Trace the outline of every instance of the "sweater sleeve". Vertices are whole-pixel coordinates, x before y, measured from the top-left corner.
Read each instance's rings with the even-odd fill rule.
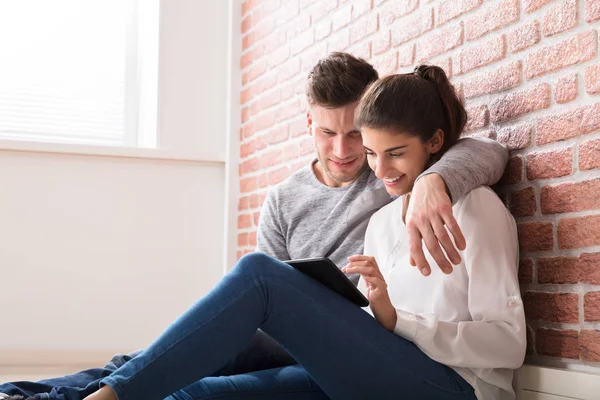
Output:
[[[429,174],[435,173],[441,176],[449,191],[453,204],[472,190],[479,186],[485,185],[489,186],[493,185],[499,181],[507,165],[509,154],[507,148],[501,144],[493,140],[482,138],[462,138],[444,154],[442,158],[421,174],[417,179]]]
[[[518,254],[518,243],[515,222],[502,203],[489,188],[482,188],[468,195],[457,214],[457,219],[467,237],[472,238],[463,254],[464,261],[469,278],[468,295],[468,306],[472,321],[451,322],[441,321],[433,314],[415,314],[397,309],[397,323],[393,332],[412,341],[431,358],[445,365],[470,368],[508,368],[515,369],[521,366],[524,360],[526,343],[526,330],[523,306],[520,294],[517,274]]]
[[[256,250],[264,253],[282,261],[291,259],[288,254],[286,239],[281,227],[278,211],[276,195],[275,191],[272,190],[268,192],[261,210],[260,218],[257,230],[257,246]]]

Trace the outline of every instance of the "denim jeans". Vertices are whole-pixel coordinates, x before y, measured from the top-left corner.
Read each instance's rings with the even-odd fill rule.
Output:
[[[0,393],[5,393],[11,395],[19,395],[28,399],[43,400],[82,400],[100,388],[100,381],[140,353],[140,351],[132,353],[115,355],[104,367],[90,369],[66,376],[33,382],[24,381],[0,384]],[[236,375],[235,382],[239,381],[246,373],[286,366],[296,364],[296,362],[278,343],[259,329],[255,334],[247,347],[224,367],[215,372],[214,376],[223,376]],[[203,384],[197,385],[192,384],[188,387],[180,390],[172,395],[169,399],[186,400],[194,399],[199,387],[203,388]]]
[[[476,399],[473,388],[450,368],[432,360],[412,343],[383,328],[376,320],[349,301],[286,264],[260,253],[253,253],[242,258],[235,267],[216,287],[181,316],[144,352],[101,381],[101,385],[110,385],[120,400],[159,400],[195,382],[195,399],[251,399],[256,398],[309,400],[328,398],[336,400],[371,399]],[[238,354],[248,343],[259,328],[281,344],[299,365],[246,374],[236,382],[234,377],[210,377]],[[270,392],[274,383],[278,383],[275,393]]]

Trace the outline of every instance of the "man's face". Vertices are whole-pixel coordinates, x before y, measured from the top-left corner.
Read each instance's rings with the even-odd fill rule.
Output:
[[[308,132],[313,137],[315,149],[317,153],[318,161],[315,165],[315,171],[321,182],[330,187],[339,187],[346,186],[354,182],[366,165],[366,158],[362,142],[361,134],[354,124],[354,115],[358,102],[337,108],[327,108],[316,105],[312,106],[307,114],[308,122]]]

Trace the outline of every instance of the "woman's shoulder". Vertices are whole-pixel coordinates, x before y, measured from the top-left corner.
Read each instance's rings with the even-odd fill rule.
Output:
[[[479,223],[486,221],[496,221],[500,219],[506,219],[510,221],[514,221],[512,215],[500,198],[489,186],[479,186],[468,193],[456,202],[453,208],[458,223],[461,224],[461,220],[468,219],[473,219]]]

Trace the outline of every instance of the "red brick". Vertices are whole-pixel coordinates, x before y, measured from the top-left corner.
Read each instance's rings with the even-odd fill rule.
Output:
[[[387,52],[391,47],[391,31],[387,30],[388,31],[381,32],[377,37],[373,39],[373,51],[374,55],[378,55]]]
[[[547,356],[556,357],[578,359],[579,357],[579,331],[572,330],[538,329],[536,335],[536,341],[538,354]]]
[[[466,108],[468,119],[464,130],[468,132],[485,127],[489,124],[489,112],[486,104],[474,106],[467,106]]]
[[[555,88],[555,99],[558,104],[562,104],[574,100],[577,96],[578,91],[577,86],[577,73],[560,77],[557,81]]]
[[[306,13],[301,13],[292,20],[288,22],[285,26],[288,38],[294,38],[302,32],[309,28],[311,25],[311,18],[310,14]]]
[[[437,10],[437,14],[436,25],[439,26],[457,17],[478,7],[482,4],[483,0],[443,0],[440,4]]]
[[[519,150],[527,148],[531,145],[532,129],[532,125],[528,123],[524,123],[524,124],[502,128],[498,133],[497,140],[501,143],[505,145],[511,151],[515,150]]]
[[[600,285],[600,253],[585,253],[577,257],[562,257],[542,258],[538,260],[538,283],[545,284],[574,284],[583,283],[593,285]]]
[[[271,53],[267,59],[268,67],[272,69],[282,64],[288,60],[290,56],[290,51],[289,46],[284,46],[286,47],[282,47]]]
[[[251,49],[242,55],[240,63],[241,68],[244,69],[250,65],[255,60],[257,60],[261,58],[263,54],[264,48],[261,46],[255,46],[255,47]]]
[[[276,122],[276,118],[277,116],[276,112],[272,111],[267,111],[269,112],[264,113],[253,121],[254,127],[254,133],[259,132],[268,129],[273,126]]]
[[[392,42],[393,46],[397,46],[407,42],[410,40],[420,36],[424,33],[431,30],[433,27],[433,9],[429,8],[426,8],[402,19],[401,23],[394,27],[392,31]]]
[[[553,0],[525,0],[523,1],[526,12],[530,13],[540,8]]]
[[[252,27],[252,22],[251,15],[248,15],[242,20],[241,31],[243,35],[247,33]]]
[[[355,44],[347,50],[356,57],[366,59],[364,60],[369,60],[371,57],[371,42],[369,41],[363,41]]]
[[[240,211],[245,210],[249,208],[249,201],[250,197],[248,196],[244,196],[246,197],[241,197],[238,202],[238,211]]]
[[[536,132],[536,144],[541,145],[557,141],[564,140],[579,136],[585,134],[591,133],[600,129],[600,102],[596,104],[580,108],[556,115],[551,115],[539,119],[537,123]]]
[[[522,181],[523,171],[523,159],[519,156],[514,156],[509,158],[504,174],[499,183],[503,185],[507,185],[519,183]]]
[[[253,81],[262,75],[266,72],[267,66],[266,60],[260,60],[262,61],[257,61],[254,66],[252,66],[248,72],[243,75],[243,85],[246,85],[248,83]]]
[[[354,0],[352,7],[352,16],[353,20],[355,20],[368,13],[369,13],[372,8],[372,0]]]
[[[259,212],[255,212],[253,215],[254,226],[258,227],[260,219],[260,210]]]
[[[346,26],[351,22],[352,18],[352,6],[346,6],[348,7],[343,7],[339,9],[334,13],[332,17],[333,31],[335,32]]]
[[[319,0],[306,10],[303,10],[302,13],[306,13],[310,15],[312,19],[313,23],[317,21],[330,13],[337,8],[337,0]]]
[[[274,87],[277,83],[277,76],[274,74],[265,74],[264,77],[256,81],[253,87],[252,99],[257,96]]]
[[[518,275],[520,284],[529,284],[533,283],[533,261],[530,259],[521,259],[519,262],[519,268]]]
[[[239,250],[237,252],[237,260],[239,260],[243,257],[244,253],[243,251]]]
[[[290,52],[292,56],[296,55],[309,48],[314,44],[314,32],[312,29],[304,32],[300,34],[291,40],[290,45]]]
[[[281,126],[281,127],[271,130],[268,135],[269,139],[268,140],[269,144],[276,144],[287,140],[289,136],[289,132],[288,131],[287,126]]]
[[[498,68],[492,71],[482,73],[462,81],[463,87],[463,92],[466,99],[502,91],[518,86],[521,82],[521,72],[522,70],[521,61],[513,61]]]
[[[237,239],[237,243],[239,247],[246,246],[248,245],[248,234],[246,233],[239,233]]]
[[[270,16],[271,16],[277,12],[281,5],[281,0],[260,0],[260,7],[256,9],[253,13],[253,21],[258,21]]]
[[[577,25],[577,0],[565,0],[548,9],[543,17],[542,29],[544,36],[551,36],[569,30]]]
[[[490,113],[491,121],[496,123],[515,118],[534,111],[550,107],[551,100],[550,97],[550,85],[546,83],[542,83],[533,87],[517,91],[513,91],[493,101],[490,107]]]
[[[241,229],[248,228],[252,227],[252,215],[250,214],[242,214],[238,216],[238,228]]]
[[[241,130],[241,140],[251,137],[254,133],[254,126],[253,122],[250,122],[242,127]]]
[[[398,51],[391,51],[373,60],[373,65],[378,72],[380,77],[384,77],[384,76],[396,73],[398,65]]]
[[[264,46],[264,55],[271,55],[268,60],[269,65],[276,64],[269,59],[277,56],[285,58],[286,52],[289,56],[289,45],[285,46],[282,50],[281,48],[286,42],[286,34],[284,29],[280,28],[271,35],[266,38],[262,43]],[[274,53],[274,52],[279,49],[278,53]]]
[[[530,222],[526,223],[518,223],[518,234],[520,246],[520,250],[523,252],[548,251],[553,249],[553,224],[550,222]]]
[[[299,145],[300,151],[300,155],[303,156],[314,153],[315,146],[312,137],[307,137],[301,141]]]
[[[258,171],[260,168],[260,160],[257,158],[253,158],[245,161],[240,165],[240,176],[243,176],[248,174],[254,172]]]
[[[258,177],[258,187],[260,188],[264,188],[268,186],[269,185],[268,178],[268,173],[264,173],[259,176]]]
[[[532,186],[516,191],[511,194],[511,213],[516,217],[534,216],[537,208],[535,193],[534,188]]]
[[[508,46],[509,51],[513,53],[521,51],[538,43],[541,38],[539,25],[538,21],[533,21],[526,23],[509,32],[507,36]]]
[[[585,0],[585,19],[587,23],[592,22],[597,20],[600,19],[600,1],[596,0]]]
[[[485,138],[495,140],[496,134],[497,133],[493,130],[486,130],[482,131],[465,132],[463,137],[468,137]]]
[[[392,24],[395,20],[407,15],[416,10],[419,5],[419,0],[403,0],[401,1],[388,1],[384,6],[380,13],[382,24],[387,25]]]
[[[286,166],[283,166],[274,171],[269,172],[268,178],[269,182],[269,185],[274,185],[279,183],[285,179],[290,175],[290,168]]]
[[[579,147],[579,168],[582,170],[596,169],[600,168],[600,139],[595,140],[590,140],[580,144]]]
[[[276,147],[261,156],[260,159],[261,169],[265,169],[272,166],[280,164],[284,161],[284,150],[278,147]]]
[[[417,46],[417,59],[421,62],[425,61],[451,50],[459,46],[463,43],[463,26],[461,22],[459,24],[440,29],[433,32],[427,37],[419,40]]]
[[[242,124],[244,124],[249,120],[250,116],[250,112],[249,107],[243,107],[241,111],[241,120]]]
[[[255,232],[251,232],[248,236],[248,245],[252,247],[256,247],[257,243],[257,233]]]
[[[473,40],[497,29],[502,28],[518,21],[519,17],[519,5],[517,0],[504,0],[499,3],[494,3],[487,6],[483,9],[476,12],[465,21],[465,36],[466,40]]]
[[[414,62],[415,56],[415,45],[416,44],[413,43],[403,46],[398,49],[398,66],[401,67],[411,66]]]
[[[500,35],[465,49],[460,52],[459,55],[458,67],[456,73],[457,75],[465,73],[472,70],[492,63],[505,57],[506,52],[505,39],[504,35]]]
[[[580,343],[580,359],[584,361],[595,362],[600,362],[600,331],[590,330],[582,330],[580,334],[579,345]]]
[[[584,73],[585,81],[585,85],[586,93],[591,94],[596,94],[600,93],[600,64],[596,64],[586,68]]]
[[[526,354],[529,355],[533,355],[534,353],[534,341],[533,336],[534,338],[534,333],[531,327],[527,326],[526,329],[526,343],[527,341],[526,350]]]
[[[360,20],[356,22],[351,25],[350,30],[350,43],[353,44],[374,33],[377,32],[379,24],[378,23],[378,14],[369,14]]]
[[[586,181],[574,183],[563,183],[555,185],[543,187],[541,193],[541,209],[543,214],[551,214],[572,212],[596,209],[600,208],[600,196],[597,195],[600,193],[600,178]]]
[[[527,179],[531,180],[553,178],[570,175],[572,172],[572,148],[566,148],[557,150],[545,151],[533,153],[527,155]]]
[[[240,192],[243,193],[247,193],[256,190],[257,186],[257,181],[256,177],[251,177],[243,179],[240,182]]]
[[[589,216],[570,218],[565,218],[560,220],[558,226],[558,244],[561,249],[583,248],[584,247],[600,245],[600,215],[591,215]]]
[[[348,30],[343,30],[337,33],[339,34],[332,35],[329,39],[329,46],[328,48],[330,52],[337,51],[343,51],[347,49],[350,44],[350,38]]]
[[[331,34],[332,30],[331,22],[330,21],[326,21],[324,22],[319,24],[315,26],[315,39],[317,42],[322,40],[326,38]]]
[[[597,36],[595,31],[588,31],[576,35],[570,38],[527,55],[525,66],[525,76],[530,79],[573,65],[592,59],[596,54],[597,46]]]
[[[600,322],[600,292],[591,292],[585,294],[584,299],[584,317],[586,322]]]
[[[247,0],[242,3],[242,14],[243,16],[260,4],[260,0]]]
[[[577,293],[558,293],[536,292],[526,292],[523,297],[525,308],[525,313],[530,320],[565,323],[579,323],[579,317],[578,302],[579,297]]]
[[[323,58],[327,55],[327,41],[323,41],[313,46],[308,50],[303,52],[301,55],[302,77],[303,78],[307,75],[306,72],[314,67],[319,60]],[[301,84],[304,85],[304,80]]]
[[[308,130],[307,122],[305,118],[302,118],[290,123],[289,122],[288,129],[289,127],[290,136],[293,138],[306,134]]]
[[[260,206],[259,201],[259,196],[256,194],[251,194],[253,195],[249,196],[249,208],[251,209],[255,209]]]

